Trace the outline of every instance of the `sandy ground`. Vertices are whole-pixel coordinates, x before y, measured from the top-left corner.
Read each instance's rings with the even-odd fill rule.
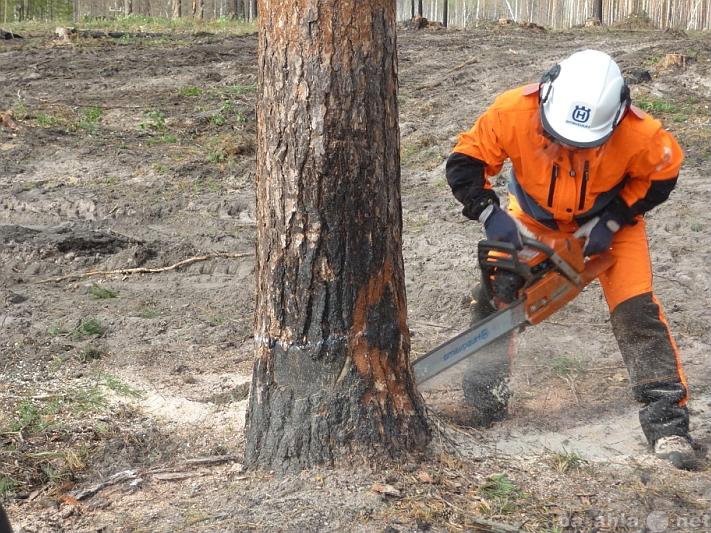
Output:
[[[510,419],[489,429],[470,428],[457,408],[432,405],[436,436],[425,457],[398,465],[345,465],[284,478],[241,470],[242,429],[251,370],[254,281],[254,136],[255,36],[199,36],[148,40],[94,41],[60,45],[45,36],[0,44],[0,111],[11,110],[17,128],[0,126],[0,496],[20,532],[121,532],[286,530],[361,531],[471,530],[481,517],[536,531],[711,531],[711,485],[708,462],[702,472],[678,472],[653,458],[644,445],[626,373],[613,338],[599,287],[592,286],[552,320],[518,335]],[[674,32],[585,30],[552,33],[513,27],[488,26],[472,31],[400,31],[399,46],[405,264],[414,358],[468,326],[467,294],[477,278],[474,250],[482,230],[461,216],[444,180],[444,162],[456,139],[501,90],[535,80],[558,59],[587,46],[611,52],[633,81],[633,98],[663,118],[687,151],[687,162],[671,200],[648,216],[657,291],[679,342],[692,391],[693,434],[701,444],[711,444],[710,279],[710,51],[708,36]],[[186,266],[161,272],[47,280],[92,270],[163,267],[206,256]],[[664,57],[676,52],[689,58],[684,67],[666,66]],[[650,73],[652,81],[640,81],[640,70]]]

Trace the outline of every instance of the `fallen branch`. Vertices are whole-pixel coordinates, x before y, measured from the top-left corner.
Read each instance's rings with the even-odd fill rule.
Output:
[[[137,474],[135,470],[124,470],[126,471],[119,472],[104,481],[82,490],[77,490],[70,495],[77,500],[82,500],[90,497],[96,494],[106,487],[127,481],[131,481],[133,482],[140,479],[139,475]]]
[[[251,257],[254,253],[214,253],[201,256],[190,257],[168,266],[156,268],[147,268],[143,267],[119,269],[104,271],[90,271],[82,273],[75,273],[53,278],[38,281],[39,284],[46,283],[60,282],[70,279],[81,279],[86,277],[116,275],[146,274],[159,273],[175,270],[194,263],[216,258],[234,258]]]
[[[188,459],[183,462],[185,466],[210,466],[222,464],[229,462],[234,462],[238,459],[232,455],[220,455],[218,456],[210,456]]]
[[[102,38],[116,38],[116,39],[124,37],[135,38],[158,38],[167,35],[163,33],[135,32],[107,31],[97,30],[84,30],[71,27],[57,27],[55,30],[55,36],[65,41],[68,41],[76,37],[88,38],[93,38],[97,39]]]
[[[131,485],[138,485],[147,477],[160,481],[179,481],[193,477],[206,475],[205,473],[182,471],[177,471],[173,469],[166,469],[162,467],[145,470],[137,470],[131,469],[122,471],[115,474],[103,481],[86,488],[73,491],[70,496],[78,500],[84,500],[93,496],[105,488],[122,483],[127,482]],[[186,460],[181,463],[186,467],[208,467],[236,461],[237,457],[230,455],[225,455],[221,456],[216,456],[200,457]]]

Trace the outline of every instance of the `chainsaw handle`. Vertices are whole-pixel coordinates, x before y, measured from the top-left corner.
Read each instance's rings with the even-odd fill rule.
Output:
[[[548,257],[552,257],[556,253],[552,248],[537,240],[523,235],[521,235],[523,245],[537,250],[543,253]]]
[[[560,272],[567,278],[576,285],[581,286],[582,280],[578,273],[574,268],[557,253],[554,249],[539,241],[522,235],[522,238],[524,245],[537,250],[545,254],[555,265]],[[579,240],[580,240],[580,237],[574,237]]]

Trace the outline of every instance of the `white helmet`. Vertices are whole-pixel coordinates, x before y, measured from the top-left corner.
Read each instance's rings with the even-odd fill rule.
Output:
[[[572,55],[550,69],[542,78],[539,91],[541,121],[546,132],[560,142],[582,148],[599,146],[605,142],[622,119],[630,103],[629,90],[615,61],[608,55],[602,52],[593,50],[585,50]]]

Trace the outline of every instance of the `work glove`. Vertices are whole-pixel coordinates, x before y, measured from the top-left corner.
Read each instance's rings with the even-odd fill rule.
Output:
[[[495,204],[491,204],[479,215],[479,221],[484,224],[487,239],[490,240],[506,242],[514,245],[517,250],[523,247],[520,231],[514,219],[505,211]]]
[[[589,256],[601,253],[609,249],[613,239],[614,234],[621,228],[624,223],[623,218],[619,215],[610,211],[605,211],[599,216],[595,217],[584,224],[573,234],[578,238],[585,238],[585,242],[583,251],[585,256]]]

